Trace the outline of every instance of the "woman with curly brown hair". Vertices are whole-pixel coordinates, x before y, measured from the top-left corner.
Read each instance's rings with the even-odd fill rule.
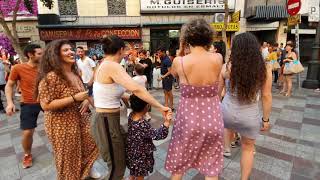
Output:
[[[252,169],[254,156],[254,148],[255,140],[259,134],[261,119],[263,128],[266,129],[269,127],[269,118],[271,110],[272,98],[271,90],[272,86],[272,69],[270,66],[266,66],[259,49],[260,47],[256,37],[250,33],[243,33],[238,35],[233,39],[231,51],[230,60],[227,64],[223,66],[220,76],[219,85],[219,93],[221,93],[223,88],[225,87],[227,91],[222,103],[222,111],[225,129],[225,152],[230,152],[230,130],[238,132],[241,136],[241,146],[242,151],[241,158],[241,180],[247,180],[249,177]],[[262,96],[263,114],[262,118],[260,116],[258,103],[260,94],[260,91]]]
[[[89,115],[86,111],[89,103],[88,98],[88,90],[86,92],[76,67],[74,54],[69,40],[55,40],[48,44],[44,52],[40,65],[38,79],[36,85],[36,90],[35,94],[39,98],[41,106],[44,111],[45,123],[45,130],[51,144],[52,144],[56,167],[58,180],[77,180],[86,178],[90,174],[91,177],[98,178],[102,176],[92,167],[98,156],[98,149],[93,139],[90,134]]]
[[[207,180],[217,180],[223,168],[223,122],[220,107],[220,101],[218,95],[218,82],[222,64],[222,59],[221,55],[215,54],[208,52],[208,46],[212,45],[213,31],[209,24],[204,19],[197,19],[189,22],[182,29],[182,38],[186,46],[190,47],[190,54],[181,56],[174,60],[171,72],[174,76],[179,78],[181,91],[181,96],[174,125],[173,132],[166,161],[165,167],[172,175],[172,180],[181,180],[183,175],[188,169],[193,168],[197,169],[200,173],[205,175]]]

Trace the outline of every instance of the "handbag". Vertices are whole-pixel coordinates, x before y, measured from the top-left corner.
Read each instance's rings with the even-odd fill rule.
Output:
[[[288,63],[285,63],[284,72],[285,75],[300,73],[304,71],[304,69],[302,65],[299,60],[294,60]]]

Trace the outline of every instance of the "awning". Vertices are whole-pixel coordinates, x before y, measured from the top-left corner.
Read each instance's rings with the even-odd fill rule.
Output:
[[[288,17],[289,16],[287,12],[286,7],[282,5],[270,5],[268,6],[256,6],[248,8],[248,13],[246,13],[246,17],[248,21],[256,21],[260,20],[269,21],[275,21],[283,19]]]

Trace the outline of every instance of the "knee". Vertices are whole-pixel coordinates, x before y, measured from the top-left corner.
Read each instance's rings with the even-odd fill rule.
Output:
[[[34,133],[34,130],[24,130],[23,133],[23,137],[26,138],[32,138]]]
[[[242,140],[241,142],[242,150],[251,151],[255,150],[254,149],[255,140],[254,142],[254,140]]]

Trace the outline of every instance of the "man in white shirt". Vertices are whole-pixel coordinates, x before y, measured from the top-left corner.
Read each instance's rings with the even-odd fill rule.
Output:
[[[89,91],[89,95],[92,95],[92,88],[94,77],[94,70],[96,66],[95,62],[92,59],[85,55],[84,47],[80,46],[78,47],[77,48],[77,54],[79,57],[79,59],[77,61],[77,65],[80,71],[81,76],[82,78],[82,80],[85,86]]]
[[[262,56],[265,61],[266,59],[267,58],[269,54],[267,42],[263,42],[262,49]]]

